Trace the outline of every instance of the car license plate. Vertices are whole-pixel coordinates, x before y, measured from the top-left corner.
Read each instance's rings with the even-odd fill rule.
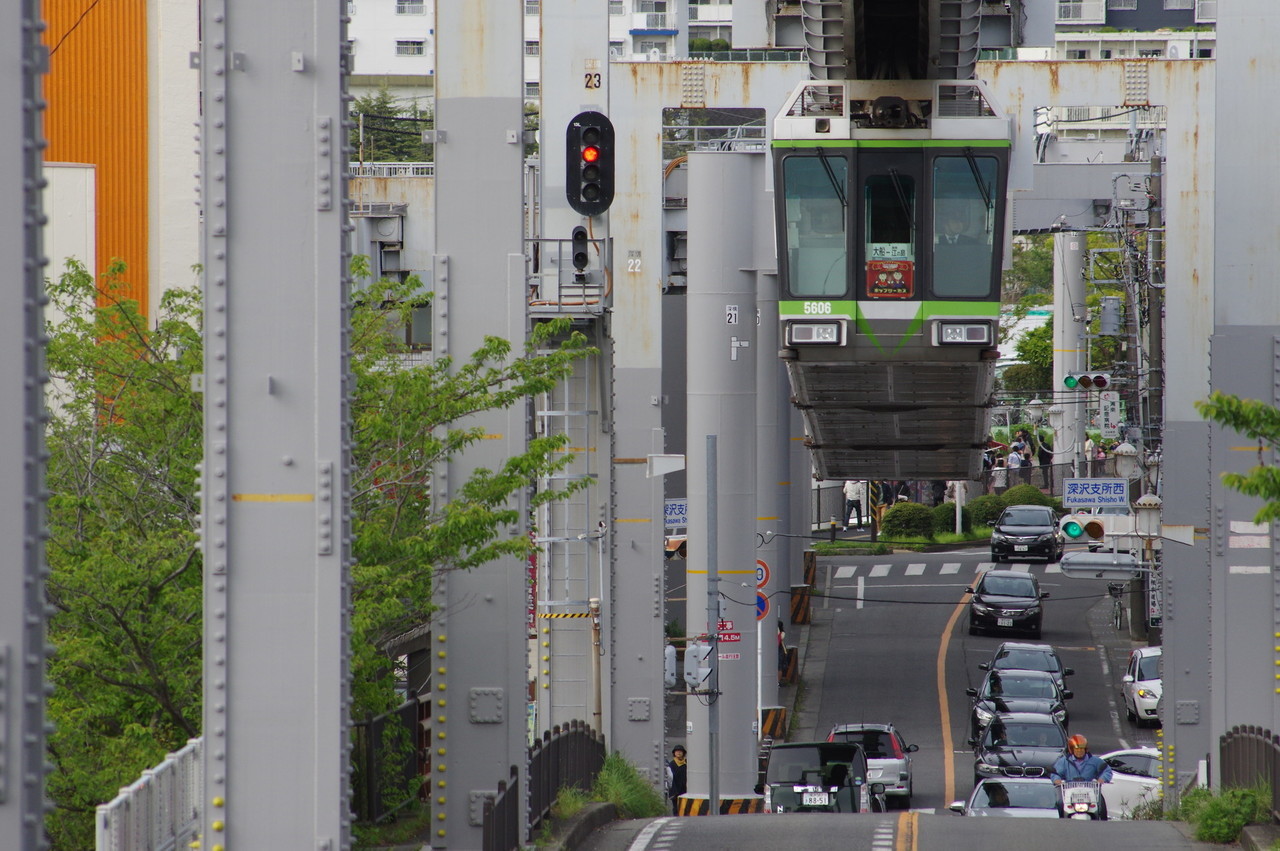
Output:
[[[1013,627],[1013,618],[997,618],[997,625],[1001,627]]]
[[[1024,552],[1028,551],[1028,545],[1014,545],[1014,552]]]
[[[804,792],[802,795],[802,804],[805,806],[829,806],[829,794],[825,792]]]

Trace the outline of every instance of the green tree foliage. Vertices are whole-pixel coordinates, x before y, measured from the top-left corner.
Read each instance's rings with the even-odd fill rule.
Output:
[[[984,526],[990,526],[994,524],[1005,507],[1009,504],[1001,494],[982,494],[968,501],[965,507],[971,516],[974,524]]]
[[[434,116],[432,112],[419,106],[416,100],[402,105],[385,86],[352,102],[351,115],[350,148],[354,158],[361,162],[432,162],[434,157],[434,145],[422,143],[422,131],[434,128]]]
[[[195,290],[170,290],[151,324],[122,293],[120,264],[98,283],[83,267],[75,265],[48,287],[52,303],[47,360],[51,381],[48,435],[50,639],[59,650],[50,664],[49,718],[56,724],[48,744],[55,767],[47,788],[58,808],[46,820],[55,850],[92,847],[94,808],[200,732],[202,596],[196,473],[202,450],[202,407],[191,380],[202,370],[200,297]],[[431,501],[430,470],[484,438],[472,415],[525,403],[530,395],[548,391],[592,351],[565,320],[538,325],[523,350],[492,337],[467,359],[407,362],[400,332],[413,304],[421,304],[419,281],[382,282],[352,299],[351,322],[353,393],[352,522],[356,563],[352,569],[352,627],[353,717],[385,712],[397,702],[387,642],[430,619],[432,578],[438,570],[464,570],[494,559],[524,559],[534,549],[512,497],[571,463],[563,437],[540,437],[496,470],[479,469],[441,505]],[[533,497],[533,505],[560,498],[568,491],[547,491]]]
[[[58,809],[47,821],[55,848],[91,848],[94,808],[200,731],[201,565],[197,537],[196,468],[201,456],[201,405],[190,379],[202,369],[196,294],[186,290],[166,294],[153,327],[121,293],[123,266],[116,263],[98,286],[83,266],[74,263],[48,290],[58,320],[50,324],[46,361],[51,378],[48,477],[49,639],[58,648],[48,671],[55,688],[47,710],[56,727],[47,740],[55,767],[47,788]]]
[[[1275,450],[1280,444],[1280,410],[1263,402],[1214,391],[1207,400],[1196,403],[1197,410],[1207,419],[1234,430],[1258,442],[1257,464],[1244,474],[1230,472],[1222,473],[1221,478],[1226,486],[1243,494],[1261,499],[1265,503],[1255,516],[1256,523],[1267,523],[1280,519],[1280,470],[1264,462],[1266,450]]]
[[[1028,305],[1052,302],[1053,284],[1053,237],[1048,235],[1019,238],[1014,244],[1011,264],[1003,273],[1004,302],[1012,304],[1026,301]]]

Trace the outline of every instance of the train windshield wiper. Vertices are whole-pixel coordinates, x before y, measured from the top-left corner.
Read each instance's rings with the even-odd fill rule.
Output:
[[[969,166],[976,185],[983,198],[988,212],[992,209],[993,203],[990,190],[983,181],[974,155],[971,148],[966,148],[964,154]]]
[[[823,149],[820,146],[817,150],[818,158],[830,182],[834,192],[841,205],[843,211],[847,209],[847,200],[845,195],[844,188],[839,180],[835,177],[833,170],[828,162]]]
[[[888,173],[893,185],[904,216],[912,233],[916,229],[911,207],[897,169],[895,168],[889,168]]]

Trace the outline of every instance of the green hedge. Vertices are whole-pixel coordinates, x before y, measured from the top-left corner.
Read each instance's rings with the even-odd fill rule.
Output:
[[[1002,495],[992,494],[984,494],[976,497],[968,501],[965,507],[970,516],[973,523],[980,526],[992,526],[1008,503]]]
[[[955,533],[955,502],[945,502],[931,509],[933,520],[933,528],[936,533]],[[967,505],[961,508],[961,527],[963,532],[971,532],[973,528],[973,518],[969,506]]]
[[[895,538],[921,537],[930,539],[934,537],[933,509],[918,503],[902,502],[894,505],[885,512],[880,529],[882,535],[891,540]]]

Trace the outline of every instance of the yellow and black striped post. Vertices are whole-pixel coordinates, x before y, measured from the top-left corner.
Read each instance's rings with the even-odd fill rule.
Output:
[[[787,708],[780,707],[762,707],[761,729],[760,734],[762,738],[771,738],[775,740],[783,740],[786,734],[788,714]],[[787,659],[790,663],[790,653]]]
[[[803,555],[803,578],[804,584],[812,587],[816,586],[817,553],[811,550],[806,550]]]
[[[792,624],[811,624],[810,602],[812,587],[807,585],[795,585],[791,586],[790,609],[790,618]]]
[[[721,798],[719,802],[719,813],[722,815],[763,813],[763,798],[756,796],[742,798]],[[710,813],[710,802],[708,798],[685,795],[677,798],[677,816],[704,816]]]

